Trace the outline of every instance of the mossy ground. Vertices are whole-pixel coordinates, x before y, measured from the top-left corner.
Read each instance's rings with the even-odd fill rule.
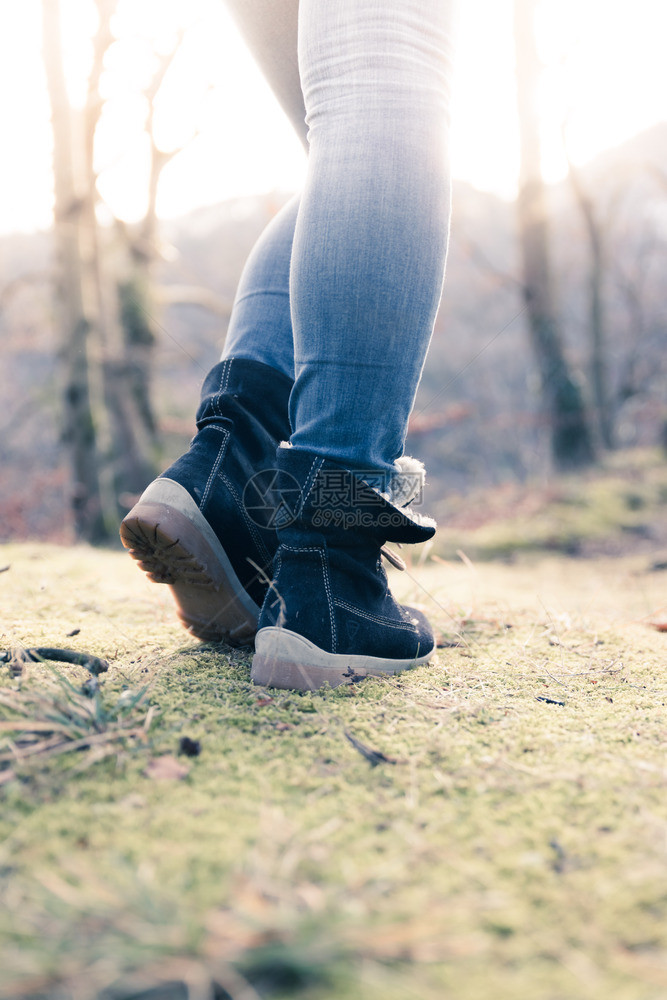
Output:
[[[437,505],[441,526],[432,550],[451,558],[461,549],[475,559],[514,559],[519,553],[551,551],[574,555],[617,555],[642,549],[648,553],[657,544],[667,547],[667,464],[664,453],[655,448],[608,453],[603,462],[586,474],[563,476],[540,485],[508,484],[491,491],[486,489],[460,496],[451,493]]]
[[[7,997],[79,998],[164,997],[298,997],[304,1000],[436,1000],[586,1000],[660,1000],[667,995],[667,636],[647,624],[665,613],[667,577],[642,556],[586,561],[553,556],[513,564],[427,563],[395,577],[396,591],[426,605],[440,630],[442,647],[426,669],[317,694],[270,692],[250,685],[248,653],[197,645],[176,625],[167,588],[149,584],[123,553],[10,544],[0,551],[1,646],[72,646],[110,659],[98,698],[99,739],[86,749],[47,752],[11,762],[13,778],[0,784],[0,995]],[[19,680],[0,666],[0,691],[14,700],[1,719],[57,703],[63,730],[87,673],[80,667],[32,664]],[[182,778],[156,778],[150,762],[177,754],[182,736],[201,742],[200,756],[176,758],[189,772]],[[348,737],[391,758],[373,766]],[[0,730],[0,752],[12,752],[18,733]]]

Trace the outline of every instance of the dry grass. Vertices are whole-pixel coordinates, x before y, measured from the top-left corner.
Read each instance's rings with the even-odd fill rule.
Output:
[[[661,1000],[667,993],[666,635],[649,626],[667,606],[667,572],[651,570],[646,556],[590,561],[539,557],[510,566],[457,561],[415,565],[395,582],[396,590],[428,607],[445,643],[430,666],[396,678],[371,680],[344,690],[301,695],[256,690],[250,683],[246,653],[192,644],[174,622],[167,589],[149,585],[124,555],[87,550],[7,545],[1,553],[0,596],[4,608],[1,646],[71,645],[111,660],[96,695],[84,694],[85,669],[32,663],[18,680],[0,666],[0,755],[14,775],[0,787],[0,993],[6,997],[99,998],[155,997],[298,997],[304,1000],[442,998],[493,1000]],[[183,736],[201,742],[199,757],[177,756]],[[373,766],[355,742],[390,759]],[[46,739],[60,741],[41,752],[26,752]]]

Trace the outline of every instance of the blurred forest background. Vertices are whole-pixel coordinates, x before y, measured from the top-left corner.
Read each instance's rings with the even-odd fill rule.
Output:
[[[43,230],[0,235],[0,333],[2,348],[0,431],[0,537],[113,542],[119,520],[148,481],[188,445],[202,377],[218,359],[243,262],[259,233],[292,193],[281,186],[258,194],[245,192],[167,219],[158,210],[164,176],[198,139],[199,104],[208,94],[192,96],[190,132],[170,143],[159,133],[175,92],[171,82],[193,29],[178,4],[168,4],[170,24],[167,34],[131,26],[123,0],[45,1],[32,5],[35,33],[43,32],[43,72],[52,125],[53,225]],[[579,163],[569,152],[567,108],[560,116],[558,137],[568,165],[561,178],[544,181],[545,130],[538,103],[547,66],[540,38],[540,0],[503,3],[516,53],[516,133],[508,135],[520,166],[516,198],[481,189],[463,178],[454,178],[452,234],[445,293],[405,450],[427,463],[431,497],[545,481],[561,472],[595,467],[612,451],[667,446],[667,126],[657,121]],[[141,210],[116,211],[105,188],[104,175],[123,154],[122,110],[115,127],[116,154],[107,135],[103,157],[98,148],[121,87],[129,124],[141,133],[141,168],[126,179]],[[72,47],[66,27],[78,8],[87,13],[84,68],[75,97],[67,78]],[[230,159],[238,155],[242,134],[218,137]],[[220,99],[238,104],[239,94],[229,89]],[[497,137],[490,137],[485,156],[492,158]],[[4,156],[11,156],[11,136],[4,143]],[[478,79],[479,89],[492,87],[492,80]]]

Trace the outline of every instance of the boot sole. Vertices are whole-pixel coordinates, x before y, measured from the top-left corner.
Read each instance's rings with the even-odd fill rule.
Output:
[[[337,654],[326,652],[295,632],[274,626],[261,629],[257,634],[255,642],[256,651],[252,660],[251,679],[257,685],[303,691],[317,690],[327,685],[331,687],[358,682],[368,676],[397,673],[427,663],[433,654],[434,650],[423,656],[403,660],[360,655]]]
[[[120,537],[123,545],[153,582],[169,585],[175,599],[179,617],[186,629],[202,641],[225,641],[233,645],[250,645],[257,628],[259,609],[244,589],[215,533],[186,489],[175,481],[162,478],[151,483],[120,526]]]

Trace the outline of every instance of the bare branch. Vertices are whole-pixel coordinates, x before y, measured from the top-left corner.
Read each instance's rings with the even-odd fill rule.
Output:
[[[158,67],[144,93],[151,105],[157,96],[167,74],[176,56],[180,49],[186,34],[185,29],[181,29],[177,34],[175,44],[169,52],[158,56]]]
[[[96,0],[96,8],[98,16],[98,26],[93,39],[93,61],[88,81],[86,102],[84,112],[84,148],[86,177],[90,178],[94,186],[98,178],[93,169],[95,134],[104,103],[100,94],[100,83],[106,54],[115,40],[111,30],[111,19],[116,9],[118,0]]]
[[[503,270],[496,266],[477,242],[468,237],[459,235],[459,244],[467,259],[483,273],[492,275],[499,287],[511,287],[519,289],[523,292],[524,286],[523,282],[513,274]]]
[[[149,243],[153,243],[157,226],[157,213],[156,208],[158,187],[161,174],[165,166],[181,149],[168,152],[161,151],[155,142],[154,127],[155,101],[167,74],[183,42],[186,30],[182,29],[178,34],[173,48],[167,53],[159,57],[158,66],[145,93],[148,103],[148,111],[145,128],[149,138],[151,147],[151,153],[150,172],[148,186],[148,204],[142,228],[143,239]]]

